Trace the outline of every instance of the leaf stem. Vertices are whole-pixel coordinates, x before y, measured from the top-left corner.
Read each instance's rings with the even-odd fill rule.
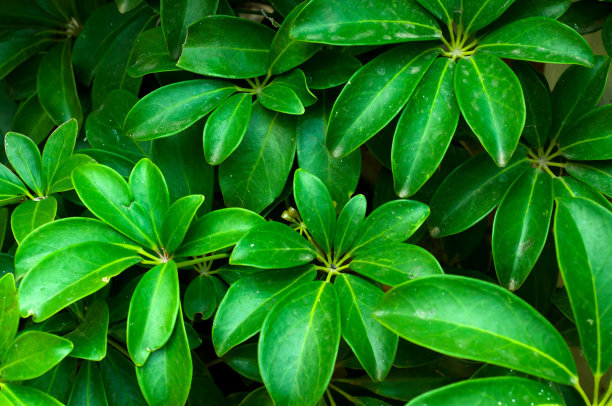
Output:
[[[553,139],[552,139],[544,155],[548,158],[550,158],[549,155],[552,151],[556,145],[556,138],[555,138]]]
[[[249,78],[245,78],[245,80],[251,87],[252,85],[253,90],[256,86],[255,83],[250,79]]]
[[[130,360],[131,360],[131,357],[127,350],[122,347],[122,346],[109,336],[107,338],[108,345],[109,344],[120,352]]]
[[[545,165],[546,166],[542,166],[542,169],[544,169],[544,171],[550,175],[553,179],[557,177],[550,169],[549,167]]]
[[[612,395],[612,380],[609,384],[609,385],[608,389],[604,395],[601,400],[600,405],[605,405],[609,400]]]
[[[554,159],[556,157],[560,156],[562,152],[561,148],[560,150],[559,150],[553,154],[552,154],[548,156],[547,155],[547,159]]]
[[[155,265],[155,266],[160,264],[162,262],[158,261],[152,261],[148,260],[144,260],[140,262],[141,264],[150,265]]]
[[[600,384],[602,376],[600,373],[596,373],[595,375],[594,373],[594,379],[593,400],[593,405],[598,405],[599,396]]]
[[[551,166],[564,168],[566,167],[566,163],[551,162],[547,162],[547,166]]]
[[[352,402],[355,403],[355,398],[335,385],[334,385],[330,383],[328,386],[333,389],[339,393],[347,399]]]
[[[440,37],[445,46],[447,47],[449,51],[453,49],[452,45],[442,36],[443,37]],[[452,39],[451,41],[453,41]]]
[[[586,394],[582,388],[579,384],[580,383],[575,383],[573,386],[577,391],[580,395],[584,401],[586,405],[591,406],[593,406],[592,405]]]
[[[158,262],[159,258],[147,252],[143,249],[142,248],[138,250],[137,253],[143,256],[151,259]]]
[[[224,254],[219,254],[208,256],[193,259],[188,261],[178,262],[176,264],[177,268],[187,267],[193,265],[224,258],[228,258],[230,255],[226,253],[222,253]]]
[[[329,389],[326,389],[326,394],[329,400],[330,404],[330,406],[336,406],[336,404],[333,398]]]
[[[454,43],[455,41],[454,28],[452,22],[450,22],[447,26],[448,29],[450,34],[451,43]],[[444,37],[442,37],[444,41]]]

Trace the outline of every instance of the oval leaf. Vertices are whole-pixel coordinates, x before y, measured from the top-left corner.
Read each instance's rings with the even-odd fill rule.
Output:
[[[587,162],[589,163],[568,162],[566,168],[567,172],[576,178],[585,183],[594,187],[609,197],[612,197],[612,162],[609,161],[605,162]]]
[[[363,195],[357,195],[350,200],[344,207],[337,220],[336,231],[334,237],[334,254],[337,259],[346,252],[358,236],[358,234],[365,217],[367,201]]]
[[[76,120],[72,119],[57,128],[49,137],[45,145],[42,156],[42,174],[45,191],[49,191],[52,184],[54,183],[56,175],[60,170],[66,160],[72,155],[78,134],[78,124]]]
[[[161,227],[161,238],[162,246],[168,253],[172,254],[178,249],[182,242],[197,211],[204,201],[203,195],[189,195],[181,198],[172,204],[166,214]]]
[[[502,14],[515,0],[462,0],[458,5],[460,4],[460,19],[459,23],[464,29],[466,33],[476,31],[486,26]]]
[[[162,0],[160,5],[161,25],[168,49],[172,57],[176,60],[180,55],[187,36],[187,27],[193,23],[207,16],[215,13],[218,5],[218,0],[197,1],[189,0]]]
[[[43,195],[43,179],[41,157],[40,151],[36,145],[31,139],[24,135],[12,132],[6,134],[4,142],[7,157],[14,169],[28,187],[36,192],[39,197]]]
[[[109,322],[109,311],[106,302],[102,300],[97,300],[88,307],[85,318],[76,330],[64,336],[73,343],[74,347],[70,355],[72,357],[96,361],[99,361],[106,357],[108,328]]]
[[[522,88],[525,99],[526,109],[526,120],[522,135],[532,146],[539,148],[543,148],[550,135],[550,130],[552,122],[552,115],[550,95],[550,91],[545,78],[535,70],[531,64],[525,62],[521,63],[513,63],[512,66],[514,72],[518,78]]]
[[[20,317],[18,300],[14,276],[9,273],[0,278],[0,359],[1,359],[13,340],[17,332],[19,324]]]
[[[612,159],[612,105],[608,104],[597,109],[587,114],[581,118],[571,127],[562,134],[559,140],[559,146],[563,156],[570,159],[585,160],[599,160]]]

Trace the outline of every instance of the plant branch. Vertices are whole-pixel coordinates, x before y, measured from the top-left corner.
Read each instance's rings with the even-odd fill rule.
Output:
[[[180,262],[176,262],[177,268],[187,267],[193,265],[224,258],[228,258],[230,254],[222,253],[224,254],[219,254],[208,256],[202,257],[187,261]]]

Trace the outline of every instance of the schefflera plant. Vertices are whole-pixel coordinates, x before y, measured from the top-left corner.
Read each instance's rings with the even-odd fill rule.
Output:
[[[496,0],[491,1],[469,0],[410,0],[406,1],[378,0],[365,7],[357,1],[315,0],[308,3],[295,19],[289,35],[300,41],[337,45],[379,46],[399,43],[369,61],[351,77],[336,100],[330,117],[326,140],[327,147],[335,157],[345,156],[374,136],[403,109],[394,134],[391,152],[391,163],[396,194],[401,197],[413,196],[436,170],[449,146],[461,114],[497,167],[506,167],[511,162],[525,124],[526,105],[519,79],[501,58],[551,63],[564,63],[593,66],[593,52],[583,38],[571,28],[555,20],[570,6],[568,2],[543,2]]]
[[[106,286],[114,276],[135,265],[151,268],[139,280],[131,297],[127,321],[127,350],[136,367],[137,378],[145,399],[152,404],[184,404],[189,392],[192,375],[192,362],[180,302],[178,268],[206,269],[213,260],[230,257],[226,250],[232,246],[253,226],[263,220],[260,216],[245,209],[229,208],[208,213],[193,221],[204,200],[202,195],[184,196],[171,203],[167,186],[161,171],[148,159],[142,159],[135,165],[128,182],[111,168],[98,164],[86,164],[73,171],[72,182],[81,201],[98,218],[72,217],[54,221],[38,228],[25,239],[16,252],[15,274],[21,281],[19,288],[19,306],[22,318],[32,316],[35,322],[44,321],[66,307]],[[103,309],[97,313],[101,318],[104,350],[108,325],[108,307],[102,302]],[[103,359],[105,354],[98,354],[97,360]],[[86,319],[82,323],[93,322]]]
[[[291,225],[271,221],[256,225],[239,240],[230,257],[230,265],[263,268],[233,283],[220,305],[213,323],[212,342],[219,357],[262,330],[258,342],[258,361],[262,379],[272,400],[279,405],[315,405],[325,393],[333,372],[341,337],[346,341],[369,376],[375,381],[383,381],[392,366],[399,338],[373,319],[371,313],[383,295],[382,285],[395,286],[419,276],[444,273],[436,259],[423,248],[404,243],[426,219],[429,213],[428,206],[415,201],[397,200],[384,204],[365,217],[366,201],[362,195],[355,196],[345,205],[338,217],[329,193],[321,180],[302,169],[295,171],[293,187],[297,211],[291,208],[282,215]]]

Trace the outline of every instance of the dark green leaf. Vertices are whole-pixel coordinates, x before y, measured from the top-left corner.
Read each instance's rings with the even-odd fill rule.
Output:
[[[496,273],[501,285],[513,291],[521,286],[531,271],[544,247],[552,214],[553,198],[553,189],[552,178],[541,169],[529,168],[510,187],[502,200],[496,213],[493,228],[492,243],[493,257]]]
[[[269,50],[275,32],[261,24],[245,19],[226,16],[210,16],[200,20],[189,27],[187,39],[183,47],[183,51],[177,65],[186,70],[204,75],[236,79],[256,77],[267,73],[269,61]]]
[[[218,0],[208,0],[204,1],[198,0],[162,0],[160,13],[161,15],[161,25],[167,46],[171,56],[174,60],[178,59],[181,54],[182,48],[187,36],[187,27],[193,23],[207,16],[214,14],[218,5]]]
[[[571,0],[515,0],[512,4],[489,28],[499,27],[514,21],[520,20],[525,18],[538,16],[556,19],[566,12],[571,4]]]
[[[77,369],[77,359],[70,357],[66,357],[61,362],[44,374],[37,378],[22,383],[22,385],[26,385],[29,387],[40,390],[60,401],[60,402],[67,403],[73,386]]]
[[[317,97],[308,89],[306,77],[302,70],[297,68],[275,78],[272,83],[283,85],[290,88],[297,96],[303,106],[307,107],[312,105],[317,101]]]
[[[526,120],[522,135],[532,146],[539,148],[543,148],[549,137],[552,119],[550,92],[545,80],[540,75],[529,63],[513,63],[512,67],[514,72],[518,78],[522,88],[525,99],[526,109]]]
[[[586,114],[560,135],[559,146],[563,156],[570,159],[587,160],[599,160],[612,159],[612,105],[609,104],[592,111]]]
[[[4,380],[11,381],[18,381],[31,379],[39,376],[46,372],[58,363],[69,354],[73,347],[71,342],[58,336],[43,332],[35,331],[29,331],[23,333],[12,342],[2,359],[2,363],[0,367],[0,375]]]
[[[570,350],[557,330],[541,315],[519,298],[501,287],[471,278],[447,275],[417,278],[393,289],[386,294],[374,313],[374,317],[404,338],[448,355],[496,364],[569,385],[576,384],[578,380],[575,365]]]
[[[250,120],[252,105],[252,95],[245,93],[240,93],[232,96],[220,103],[211,114],[207,120],[204,129],[203,136],[204,154],[208,162],[212,165],[218,165],[231,155],[241,142],[246,132]]]
[[[612,203],[596,190],[589,186],[571,177],[558,177],[554,179],[554,190],[555,198],[560,197],[582,197],[593,201],[612,211]]]
[[[3,36],[0,40],[0,80],[21,64],[39,52],[49,47],[51,43],[51,39],[45,36],[41,36],[39,31],[29,28],[25,28],[20,30],[14,30],[8,35]]]
[[[0,391],[0,401],[1,401],[8,406],[27,406],[31,405],[42,406],[63,406],[63,404],[45,393],[39,390],[25,386],[15,384],[3,383],[2,388]]]
[[[274,402],[264,386],[259,388],[255,390],[249,394],[240,402],[239,406],[274,406]]]
[[[37,143],[40,143],[50,132],[54,128],[55,124],[47,112],[42,108],[37,94],[35,92],[26,100],[21,103],[13,118],[13,122],[11,127],[13,131],[28,135],[33,140]]]
[[[197,313],[201,314],[203,320],[208,319],[215,311],[217,304],[217,299],[215,294],[214,277],[210,277],[201,275],[193,279],[187,288],[184,295],[183,308],[185,316],[191,320],[194,320]]]
[[[172,204],[166,214],[161,227],[161,244],[168,253],[174,253],[180,246],[198,209],[202,204],[204,200],[203,195],[189,195],[181,198]]]
[[[455,65],[449,58],[440,58],[433,63],[417,87],[405,108],[398,123],[393,140],[391,155],[395,189],[396,193],[401,197],[413,196],[437,169],[449,146],[459,119],[459,110],[453,88],[453,76]]]
[[[526,150],[520,147],[506,167],[500,168],[493,163],[486,154],[477,155],[456,168],[442,183],[436,191],[430,202],[431,214],[429,221],[429,227],[431,235],[436,238],[458,233],[467,229],[486,216],[502,199],[508,188],[523,171],[530,166],[525,156]]]
[[[98,364],[90,361],[88,361],[81,365],[72,389],[68,403],[68,406],[78,406],[82,405],[93,406],[107,406],[108,404],[100,370]]]
[[[405,104],[413,91],[429,66],[441,49],[423,46],[403,45],[394,48],[373,59],[353,75],[340,94],[333,107],[327,132],[327,146],[331,153],[337,157],[345,155],[353,151],[383,128],[399,111]]]
[[[316,253],[312,245],[296,231],[284,224],[273,222],[267,222],[252,227],[237,244],[232,253],[230,260],[231,265],[244,265],[262,268],[289,268],[307,263],[315,259]]]
[[[460,18],[459,25],[463,27],[465,33],[470,33],[478,30],[486,26],[497,18],[512,4],[514,0],[461,0],[460,5]]]
[[[350,200],[344,207],[338,217],[337,222],[333,245],[334,249],[334,254],[336,258],[340,258],[352,245],[358,235],[365,216],[367,202],[363,195],[357,195]]]
[[[612,11],[612,5],[610,5],[608,0],[600,1],[583,0],[579,1],[573,1],[569,8],[558,20],[573,28],[581,34],[588,34],[600,30],[605,21],[605,17]]]
[[[480,141],[485,149],[499,167],[503,167],[508,164],[516,148],[526,120],[526,109],[523,94],[519,80],[509,67],[497,57],[484,54],[478,54],[472,57],[460,60],[453,80],[459,106],[465,119]]]
[[[295,121],[292,117],[269,111],[257,103],[253,107],[248,129],[241,143],[231,156],[220,165],[219,172],[219,183],[226,205],[242,207],[259,212],[271,203],[281,194],[292,165],[294,159],[296,144]]]
[[[166,344],[175,328],[180,301],[179,292],[178,272],[175,262],[171,261],[161,264],[149,270],[139,282],[132,297],[128,314],[127,333],[127,347],[132,359],[137,366],[142,366],[152,354]],[[184,329],[181,322],[180,329]],[[182,318],[182,313],[178,317]]]
[[[76,141],[78,130],[78,124],[76,120],[72,119],[58,127],[49,137],[45,145],[42,156],[42,173],[44,189],[48,194],[50,186],[54,183],[56,176],[64,162],[72,155]]]
[[[612,198],[612,162],[608,161],[604,161],[602,162],[568,162],[565,168],[570,175],[594,187],[607,196]]]
[[[72,69],[71,48],[71,42],[67,40],[56,45],[50,50],[47,53],[42,60],[38,71],[37,82],[38,97],[42,107],[46,111],[56,124],[61,124],[74,117],[81,126],[83,123],[83,114],[77,92],[74,74]]]
[[[116,5],[119,12],[123,14],[126,13],[131,10],[138,6],[142,1],[143,0],[115,0]]]
[[[156,27],[141,33],[134,43],[128,63],[125,71],[132,77],[141,77],[150,73],[154,73],[180,70],[170,55],[167,48],[161,27]]]
[[[0,278],[0,359],[1,359],[9,347],[17,332],[20,317],[18,299],[15,284],[15,277],[11,274],[7,274]]]
[[[314,0],[298,15],[291,31],[291,36],[302,41],[324,43],[338,45],[374,45],[400,42],[430,40],[440,38],[442,34],[435,19],[415,2],[411,0],[403,1],[400,7],[394,0],[379,0],[370,7],[363,7],[358,4],[341,0]]]
[[[112,347],[108,347],[107,357],[103,359],[100,365],[105,389],[108,400],[109,406],[146,406],[147,404],[138,386],[133,363]]]
[[[452,24],[454,17],[456,0],[417,0],[422,6],[439,19],[446,23],[447,25]]]
[[[150,93],[136,103],[126,116],[124,126],[126,134],[138,140],[150,140],[175,134],[185,129],[213,110],[216,105],[236,91],[235,86],[229,83],[216,80],[204,79],[198,79],[175,83],[162,87]]]
[[[275,404],[290,405],[314,405],[322,396],[332,375],[337,354],[341,331],[340,324],[340,310],[337,295],[332,284],[319,281],[302,284],[278,302],[270,312],[264,323],[260,337],[258,351],[260,370],[264,382]]]
[[[362,65],[358,59],[351,55],[334,50],[321,50],[300,66],[305,73],[309,88],[314,89],[325,89],[337,86],[346,83],[356,71],[360,69]]]
[[[6,134],[4,141],[7,158],[17,173],[28,187],[36,192],[39,197],[43,197],[43,180],[41,159],[41,155],[39,150],[35,143],[27,136],[12,132]]]
[[[234,348],[223,357],[224,362],[236,371],[247,378],[259,382],[263,382],[259,370],[257,348],[258,344],[246,344],[241,346]]]
[[[299,268],[289,269],[260,271],[240,279],[231,285],[227,293],[221,302],[213,323],[212,336],[213,345],[218,356],[223,356],[227,351],[256,334],[260,329],[271,308],[282,298],[295,287],[313,280],[317,273],[312,266],[304,266]]]
[[[612,228],[612,212],[588,200],[579,198],[557,199],[557,208],[554,223],[555,240],[559,265],[567,291],[580,337],[581,348],[593,373],[599,375],[607,371],[612,363],[612,340],[609,333],[612,329],[612,319],[610,311],[612,307],[612,297],[607,293],[612,285],[612,279],[606,271],[612,260],[612,236],[609,232]]]
[[[39,227],[54,220],[58,205],[56,200],[52,195],[44,199],[35,201],[29,200],[21,204],[14,209],[11,218],[11,227],[14,236],[17,243],[21,243],[26,236]]]
[[[273,83],[264,88],[258,95],[258,100],[261,104],[263,106],[271,110],[288,114],[299,115],[304,113],[305,109],[295,92],[290,88],[281,84]]]
[[[107,336],[109,321],[109,312],[107,304],[102,300],[97,300],[88,307],[85,318],[76,330],[63,337],[73,342],[74,347],[69,356],[73,357],[96,361],[100,361],[106,356],[107,342]]]
[[[377,246],[369,250],[364,250],[364,252],[359,252],[350,264],[350,269],[381,283],[391,286],[396,286],[414,278],[428,275],[443,274],[442,268],[434,256],[424,249],[415,245],[395,243],[393,244],[387,244],[381,247]]]
[[[602,40],[605,48],[608,55],[612,55],[612,17],[609,15],[605,22],[605,23],[602,29]]]

